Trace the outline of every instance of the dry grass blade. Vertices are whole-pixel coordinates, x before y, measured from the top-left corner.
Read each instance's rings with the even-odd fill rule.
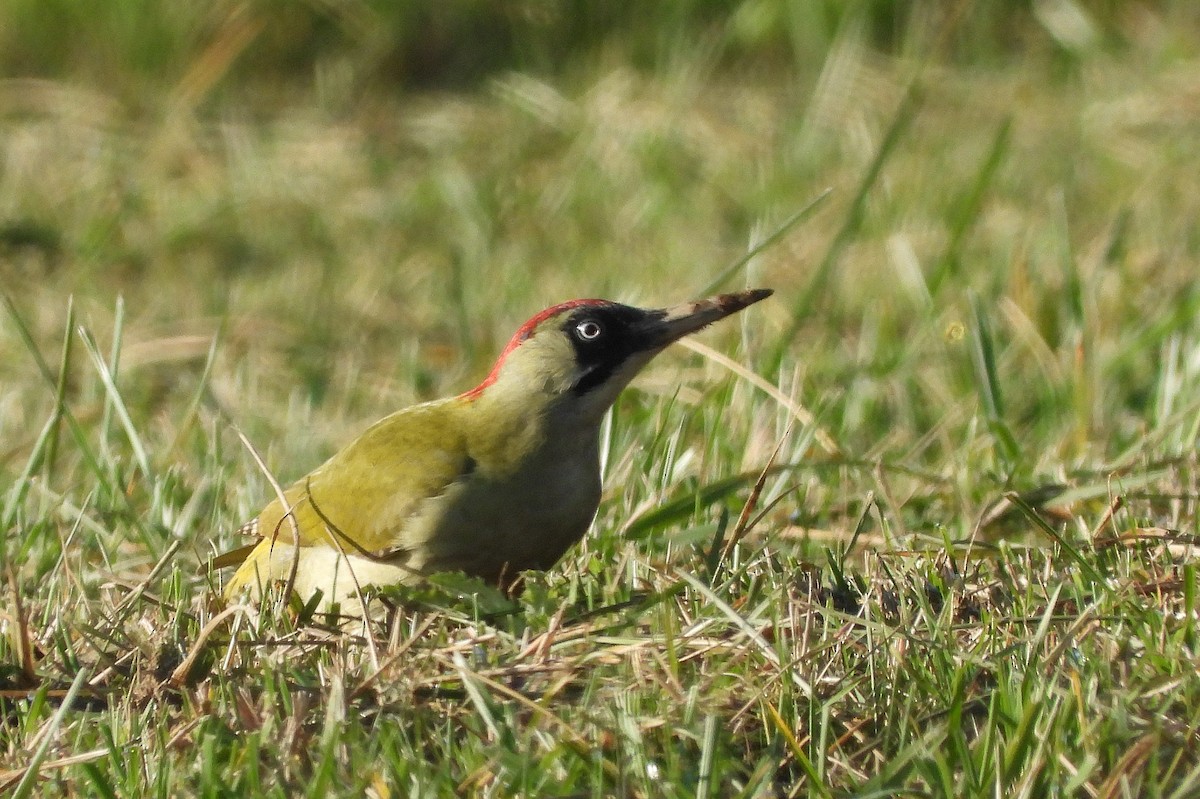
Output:
[[[165,684],[175,689],[180,689],[186,684],[193,668],[202,652],[209,637],[229,618],[236,615],[244,615],[252,619],[258,616],[256,609],[247,605],[238,604],[224,609],[213,617],[200,632],[191,647],[187,655],[167,679]]]
[[[182,541],[177,539],[171,543],[146,576],[114,609],[114,613],[118,615],[133,605],[141,597],[145,594],[151,582],[159,576],[167,565],[178,552],[182,546]]]
[[[750,526],[750,517],[756,507],[762,491],[783,446],[792,432],[790,423],[777,443],[744,504],[733,530],[728,537],[723,547],[719,563],[727,561],[735,547],[746,534]]]
[[[1097,542],[1102,530],[1112,522],[1116,514],[1125,504],[1124,497],[1118,494],[1114,497],[1107,507],[1103,515],[1093,528],[1090,537],[1092,541]]]
[[[1151,755],[1161,742],[1161,733],[1155,731],[1144,734],[1120,759],[1100,788],[1098,795],[1099,799],[1115,799],[1129,795],[1129,791],[1139,780]]]
[[[731,606],[717,595],[699,579],[689,573],[683,571],[673,570],[671,574],[687,583],[716,607],[754,644],[756,649],[775,667],[782,670],[784,666],[772,645],[765,639],[760,631],[756,629]],[[793,669],[788,668],[788,675],[797,687],[808,697],[814,696],[812,686]]]
[[[814,437],[828,455],[838,455],[841,451],[829,433],[816,425],[816,417],[794,401],[773,385],[741,364],[718,351],[691,338],[684,338],[677,343],[724,367],[763,392],[785,408],[794,419],[804,426],[814,428]]]
[[[10,563],[6,568],[6,573],[9,589],[12,593],[13,605],[13,629],[12,640],[17,653],[18,665],[25,681],[30,685],[35,685],[38,681],[34,660],[34,648],[28,619],[20,591]]]
[[[254,14],[252,5],[235,4],[229,7],[229,12],[214,38],[191,65],[175,88],[175,96],[182,107],[190,110],[203,99],[229,70],[235,61],[267,27],[267,20]]]
[[[374,669],[374,671],[349,693],[349,699],[354,699],[364,694],[384,673],[388,669],[400,661],[403,656],[407,654],[412,647],[419,642],[424,635],[438,619],[435,615],[430,615],[422,623],[414,633],[399,647]]]
[[[99,748],[65,757],[43,762],[38,768],[39,774],[54,770],[58,770],[98,760],[108,756],[112,751],[108,748]],[[29,769],[28,765],[22,768],[0,771],[0,792],[10,789],[25,776]]]
[[[290,571],[281,596],[281,605],[291,597],[294,588],[300,555],[300,537],[298,524],[295,519],[294,510],[287,499],[283,488],[268,468],[258,450],[241,430],[234,428],[239,440],[251,456],[260,472],[268,482],[275,494],[277,500],[285,511],[280,520],[287,519],[293,545],[293,557]],[[278,525],[269,533],[273,547],[279,534]]]

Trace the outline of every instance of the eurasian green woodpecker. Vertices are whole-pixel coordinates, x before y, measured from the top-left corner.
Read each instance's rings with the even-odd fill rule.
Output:
[[[384,418],[290,488],[238,531],[259,541],[215,559],[214,566],[241,564],[225,589],[229,597],[248,587],[257,599],[271,583],[287,583],[306,600],[320,590],[324,603],[345,603],[368,585],[413,584],[432,572],[461,571],[508,588],[525,569],[549,569],[587,531],[600,501],[599,430],[604,414],[631,379],[668,344],[769,296],[773,291],[761,288],[651,311],[598,299],[573,300],[541,311],[517,330],[482,383],[464,394],[403,409]]]

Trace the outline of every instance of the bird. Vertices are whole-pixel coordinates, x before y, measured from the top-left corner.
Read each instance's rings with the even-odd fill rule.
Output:
[[[211,560],[212,569],[238,565],[223,591],[230,601],[247,593],[260,602],[269,586],[280,584],[328,609],[348,606],[365,588],[417,584],[438,572],[461,572],[512,592],[525,570],[549,570],[589,529],[601,499],[599,440],[603,416],[635,375],[670,344],[773,294],[771,289],[751,289],[658,309],[645,309],[601,299],[575,299],[536,313],[515,332],[482,382],[462,394],[409,407],[387,415],[290,487],[236,532],[255,541]]]

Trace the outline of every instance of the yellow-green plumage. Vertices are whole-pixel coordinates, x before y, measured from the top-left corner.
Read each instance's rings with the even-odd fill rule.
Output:
[[[414,583],[431,572],[459,570],[508,586],[523,569],[547,569],[585,533],[599,503],[598,429],[604,413],[631,378],[669,342],[767,295],[757,292],[718,298],[664,311],[643,311],[601,301],[577,301],[547,310],[520,328],[483,385],[463,395],[407,408],[382,419],[330,459],[284,492],[286,503],[274,500],[242,530],[259,538],[225,588],[230,597],[249,587],[256,597],[271,583],[289,581],[305,599],[320,591],[328,602],[345,602],[367,585]],[[571,327],[598,320],[613,340],[605,351]]]

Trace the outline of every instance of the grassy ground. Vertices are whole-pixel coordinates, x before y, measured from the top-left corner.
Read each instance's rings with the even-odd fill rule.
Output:
[[[265,28],[231,15],[201,27],[213,45],[177,60],[174,83],[131,71],[111,84],[88,75],[1,81],[0,250],[0,567],[0,789],[21,796],[389,796],[1196,795],[1200,790],[1195,548],[1200,424],[1200,195],[1194,175],[1200,144],[1200,44],[1192,5],[1040,3],[992,39],[976,18],[927,18],[882,43],[877,16],[843,15],[820,37],[761,1],[691,41],[632,37],[655,58],[601,45],[563,71],[500,70],[468,88],[393,91],[333,57],[300,86],[208,93]],[[719,285],[773,286],[777,296],[667,354],[620,399],[605,434],[607,492],[590,536],[515,602],[454,581],[402,596],[404,611],[343,632],[288,607],[226,609],[202,565],[271,494],[237,432],[243,432],[282,481],[301,475],[385,411],[472,386],[517,323],[545,305],[579,295],[658,305],[692,298],[828,187],[833,191],[787,233]],[[758,61],[729,51],[779,28],[795,48]]]

